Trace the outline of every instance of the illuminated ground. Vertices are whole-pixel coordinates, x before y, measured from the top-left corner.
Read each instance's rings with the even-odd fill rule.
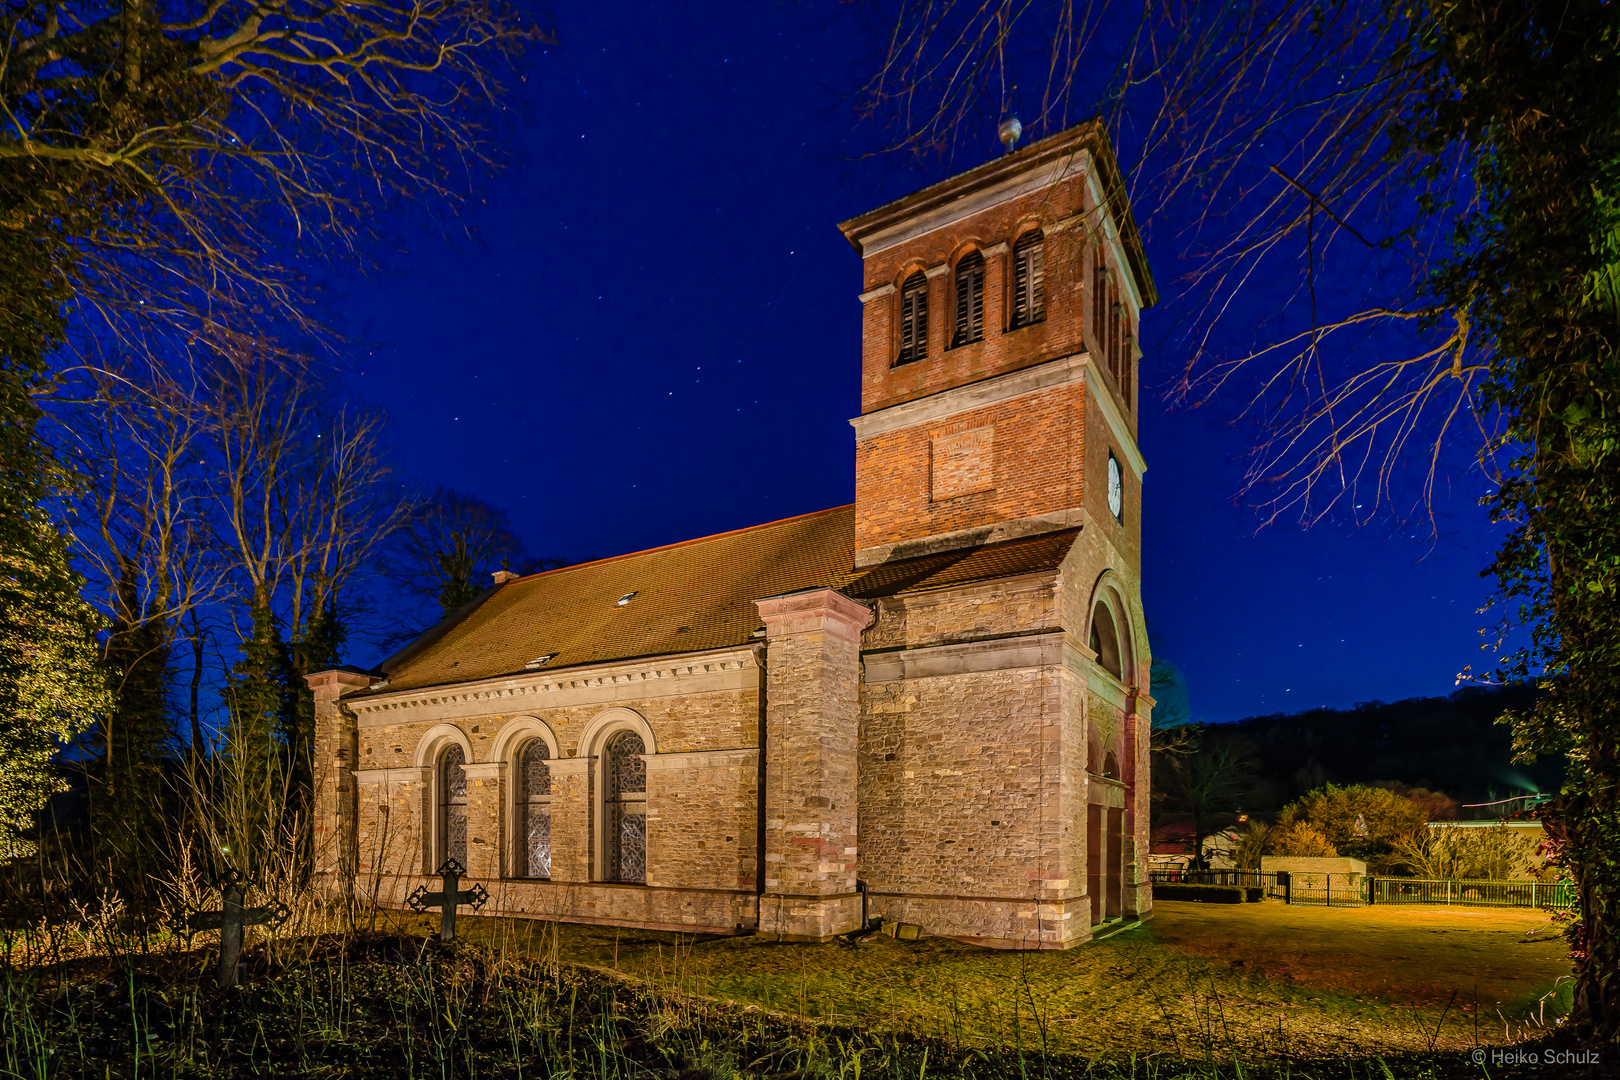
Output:
[[[1090,1054],[1175,1050],[1193,1056],[1215,1053],[1318,1055],[1468,1047],[1521,1040],[1555,1019],[1559,997],[1547,997],[1570,969],[1561,939],[1539,913],[1452,908],[1307,909],[1274,903],[1232,906],[1161,902],[1154,920],[1103,942],[1062,953],[1001,953],[938,938],[909,944],[874,935],[855,948],[777,943],[764,937],[710,938],[514,920],[464,919],[467,936],[501,947],[619,971],[688,992],[809,1016],[938,1034],[969,1044],[1023,1045]],[[425,931],[425,919],[407,923]]]

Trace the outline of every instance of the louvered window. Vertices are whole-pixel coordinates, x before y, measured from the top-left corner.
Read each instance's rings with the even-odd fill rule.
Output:
[[[1108,345],[1106,332],[1107,314],[1107,291],[1108,273],[1103,252],[1100,246],[1094,252],[1092,290],[1092,332],[1094,344],[1100,356],[1106,357],[1108,353]]]
[[[548,763],[549,747],[542,739],[533,739],[524,746],[518,760],[518,789],[516,793],[517,829],[519,841],[518,877],[550,878],[551,870],[551,778]]]
[[[983,292],[985,263],[982,254],[976,251],[962,258],[958,264],[955,279],[955,328],[952,341],[953,348],[981,340],[983,336]]]
[[[1038,230],[1026,234],[1017,241],[1012,253],[1013,263],[1012,328],[1018,328],[1042,321],[1044,317],[1044,247],[1043,236]]]
[[[927,354],[927,298],[928,284],[926,276],[920,271],[910,276],[903,284],[900,300],[900,348],[896,361],[896,365],[913,362],[925,358]]]

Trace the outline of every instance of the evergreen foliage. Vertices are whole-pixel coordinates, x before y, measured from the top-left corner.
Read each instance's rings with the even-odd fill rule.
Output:
[[[283,637],[279,622],[265,600],[261,600],[251,610],[251,635],[242,645],[242,659],[234,666],[230,697],[230,730],[227,736],[227,752],[236,760],[246,783],[255,790],[272,784],[272,777],[278,774],[288,734],[297,730],[293,689],[294,674],[290,650]]]
[[[171,778],[167,769],[177,742],[169,696],[173,679],[169,655],[169,623],[160,612],[140,613],[132,571],[119,581],[120,615],[110,628],[104,655],[110,686],[111,706],[93,733],[92,810],[97,844],[96,865],[112,869],[118,891],[125,896],[139,896],[170,850]]]
[[[1522,759],[1561,753],[1568,771],[1553,813],[1563,845],[1561,857],[1577,884],[1581,912],[1572,934],[1577,969],[1576,1030],[1598,1039],[1620,1038],[1620,5],[1592,0],[1553,5],[1464,0],[1434,5],[1425,43],[1445,72],[1409,137],[1438,158],[1447,146],[1465,143],[1475,160],[1476,209],[1460,223],[1455,255],[1437,279],[1437,288],[1495,348],[1489,394],[1511,427],[1502,449],[1514,455],[1509,473],[1489,503],[1494,519],[1512,528],[1491,571],[1533,642],[1506,665],[1508,678],[1535,680],[1544,696],[1512,717],[1515,747]]]
[[[20,855],[30,847],[22,837],[47,798],[63,786],[51,763],[59,745],[83,732],[105,708],[108,698],[94,638],[103,621],[79,594],[84,581],[71,565],[67,535],[46,510],[46,501],[68,484],[67,476],[35,436],[40,413],[32,398],[46,385],[46,355],[63,337],[61,282],[37,271],[35,262],[60,241],[49,226],[37,233],[0,228],[0,285],[8,299],[0,308],[0,856]]]
[[[280,734],[287,753],[291,809],[301,812],[308,807],[313,791],[314,695],[303,677],[342,665],[342,651],[347,635],[334,598],[317,608],[300,639],[291,646],[289,657],[291,684],[288,689],[290,706],[286,712],[288,725]]]

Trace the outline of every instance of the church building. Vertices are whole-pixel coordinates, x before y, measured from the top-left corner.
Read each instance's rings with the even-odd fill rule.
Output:
[[[855,504],[529,576],[498,573],[492,588],[370,673],[343,668],[314,674],[317,868],[333,884],[397,905],[449,858],[491,895],[482,913],[670,930],[821,940],[861,928],[864,914],[999,948],[1066,948],[1148,913],[1149,660],[1140,595],[1142,457],[1137,445],[1137,318],[1157,297],[1105,131],[1096,121],[1065,130],[840,225],[863,262],[861,412],[854,420]]]

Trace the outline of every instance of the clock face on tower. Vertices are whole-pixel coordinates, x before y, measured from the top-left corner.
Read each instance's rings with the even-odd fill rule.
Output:
[[[1108,460],[1107,491],[1107,503],[1109,511],[1115,516],[1117,520],[1122,520],[1122,503],[1123,499],[1122,478],[1119,463],[1111,451]]]

